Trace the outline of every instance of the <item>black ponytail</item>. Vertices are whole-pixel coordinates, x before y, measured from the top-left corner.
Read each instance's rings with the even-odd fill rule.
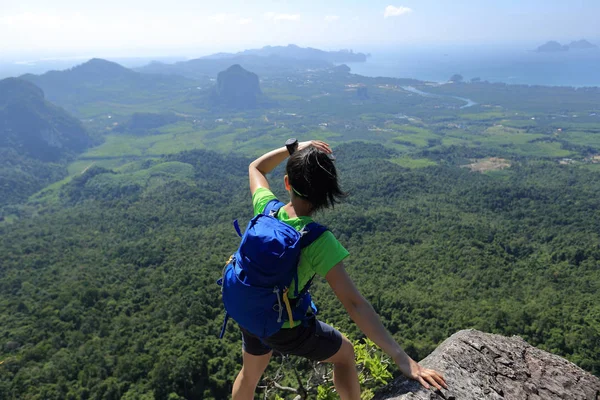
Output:
[[[311,203],[313,207],[313,211],[318,211],[325,208],[332,208],[344,198],[347,194],[341,190],[338,181],[337,172],[334,163],[327,154],[311,146],[299,151],[297,151],[292,154],[287,162],[286,171],[292,189],[295,194]]]

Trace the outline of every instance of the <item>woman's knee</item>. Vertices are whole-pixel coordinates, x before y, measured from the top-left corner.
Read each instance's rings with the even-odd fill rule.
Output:
[[[336,364],[355,364],[355,354],[353,345],[346,337],[342,337],[342,343],[340,348],[336,354],[327,360],[324,361]]]

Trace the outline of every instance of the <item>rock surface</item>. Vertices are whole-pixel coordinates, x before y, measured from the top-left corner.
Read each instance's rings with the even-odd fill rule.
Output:
[[[519,337],[507,337],[470,330],[463,330],[455,334],[442,343],[436,350],[422,361],[422,365],[435,369],[443,373],[449,386],[448,390],[432,392],[424,389],[417,383],[400,377],[377,393],[374,400],[484,400],[542,400],[557,399],[580,400],[600,400],[600,379],[583,370],[565,359],[533,347]]]

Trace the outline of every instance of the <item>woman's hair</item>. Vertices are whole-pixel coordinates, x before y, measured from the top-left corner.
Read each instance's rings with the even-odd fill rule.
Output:
[[[299,151],[294,152],[287,161],[286,172],[293,192],[298,196],[310,202],[313,207],[313,211],[317,211],[325,208],[334,207],[335,204],[340,202],[347,194],[341,190],[338,182],[337,173],[334,163],[327,154],[311,146]]]

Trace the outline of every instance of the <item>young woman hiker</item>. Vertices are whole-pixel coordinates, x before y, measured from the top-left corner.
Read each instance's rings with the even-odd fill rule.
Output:
[[[334,328],[312,317],[299,326],[290,328],[288,322],[275,334],[267,338],[258,338],[242,328],[243,350],[243,366],[234,383],[232,394],[233,400],[253,400],[256,387],[269,362],[273,350],[314,360],[333,364],[334,385],[341,400],[360,400],[360,389],[353,347],[350,341]],[[426,388],[433,386],[438,389],[447,388],[443,375],[433,370],[424,368],[408,356],[386,330],[371,305],[359,292],[345,270],[342,262],[349,254],[331,232],[327,231],[302,251],[298,271],[298,284],[302,289],[315,274],[324,277],[357,326],[392,359],[404,375],[419,382]],[[338,184],[336,169],[332,160],[330,146],[325,142],[314,140],[299,143],[287,163],[284,185],[292,200],[277,212],[277,218],[299,231],[312,220],[314,213],[322,209],[331,207],[344,196]],[[265,207],[276,196],[270,191],[266,175],[290,155],[286,146],[265,154],[249,165],[249,181],[255,215],[262,213]]]

